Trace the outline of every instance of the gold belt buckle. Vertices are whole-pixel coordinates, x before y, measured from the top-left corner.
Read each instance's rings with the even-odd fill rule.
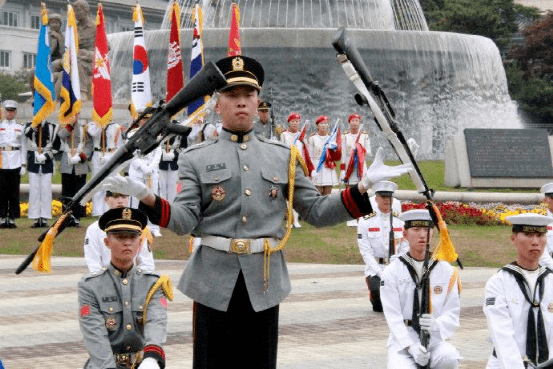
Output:
[[[130,367],[131,365],[131,355],[127,354],[116,354],[116,364],[120,366]]]
[[[247,239],[232,239],[231,243],[231,247],[229,251],[230,253],[241,254],[249,254],[251,253],[250,248],[251,240]]]

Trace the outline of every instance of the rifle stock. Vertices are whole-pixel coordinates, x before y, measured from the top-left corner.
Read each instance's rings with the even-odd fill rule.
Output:
[[[226,80],[222,73],[212,61],[208,61],[200,71],[164,106],[155,108],[150,108],[142,113],[133,124],[139,121],[146,114],[154,112],[146,123],[122,146],[110,158],[99,170],[69,201],[63,216],[72,211],[87,194],[92,191],[121,164],[133,158],[134,153],[137,149],[143,154],[147,154],[156,148],[162,139],[171,134],[187,135],[192,128],[182,126],[178,124],[171,124],[171,117],[202,96],[209,95],[226,85]],[[39,245],[28,255],[16,270],[18,275],[30,265],[40,247]],[[63,223],[59,226],[57,234],[61,233],[67,224],[68,217],[65,217]],[[39,237],[38,241],[42,242],[47,233],[55,226],[52,226]]]

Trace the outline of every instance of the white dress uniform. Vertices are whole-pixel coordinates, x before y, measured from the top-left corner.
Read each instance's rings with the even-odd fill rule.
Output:
[[[395,368],[399,369],[416,368],[416,364],[407,350],[409,346],[419,342],[419,336],[413,325],[415,289],[420,283],[420,277],[422,273],[422,263],[413,259],[407,254],[402,254],[383,271],[380,292],[385,316],[390,332],[388,343],[388,368]],[[456,368],[461,357],[456,349],[449,343],[444,341],[452,336],[459,326],[460,302],[460,290],[457,270],[445,261],[431,263],[430,269],[430,280],[432,312],[436,322],[436,329],[430,333],[430,340],[428,348],[431,368]],[[421,301],[420,288],[417,288],[418,301]]]
[[[90,122],[87,126],[87,130],[89,134],[93,139],[94,149],[91,160],[91,167],[92,175],[95,175],[103,165],[123,143],[121,135],[121,126],[118,124],[112,123],[103,128],[94,122]],[[105,195],[105,191],[97,191],[92,198],[92,202],[93,206],[92,211],[92,216],[101,216],[107,209],[104,199]]]
[[[1,165],[0,169],[13,169],[20,168],[22,164],[26,163],[25,157],[26,155],[26,140],[24,134],[24,125],[16,121],[15,119],[9,120],[9,121],[5,119],[0,122],[0,149],[2,149],[1,160]]]
[[[167,200],[172,201],[175,197],[177,193],[178,175],[178,159],[179,153],[177,149],[180,145],[181,136],[173,138],[169,141],[165,141],[160,145],[161,149],[161,158],[159,164],[159,195]]]
[[[401,201],[396,198],[392,198],[392,211],[397,214],[400,215],[402,214],[402,208]],[[374,195],[369,197],[369,200],[373,209],[376,211],[374,212],[380,212],[377,205],[375,201],[375,197]]]
[[[526,271],[514,264],[509,264],[501,269],[498,273],[491,277],[486,284],[484,310],[486,316],[491,339],[494,346],[494,351],[490,357],[486,368],[522,369],[526,367],[523,362],[523,357],[527,355],[528,326],[529,310],[533,309],[535,332],[537,336],[535,349],[538,353],[540,345],[548,351],[545,360],[553,357],[553,275],[550,270],[541,266],[534,272]],[[545,331],[540,334],[538,311],[540,311],[544,324]],[[530,295],[535,307],[531,308],[529,297]],[[521,287],[521,282],[524,287],[524,293]]]
[[[310,156],[316,171],[316,169],[323,151],[324,144],[329,139],[329,135],[322,136],[317,134],[312,134],[309,138],[307,143]],[[314,185],[319,186],[332,186],[338,184],[338,179],[336,174],[335,169],[330,169],[324,163],[321,169],[312,179]]]
[[[106,237],[106,233],[99,228],[98,221],[95,221],[87,227],[84,243],[84,257],[90,272],[93,273],[101,270],[109,265],[111,260],[111,250],[105,246],[104,240]],[[148,240],[144,236],[141,249],[135,258],[135,265],[143,270],[152,271],[155,269],[153,254],[150,250]]]
[[[342,135],[342,164],[345,164],[344,169],[346,172],[351,155],[352,151],[355,147],[358,135],[347,132]],[[362,145],[365,150],[365,158],[372,156],[370,143],[370,139],[368,133],[361,132],[358,143]],[[353,170],[348,180],[349,185],[356,184],[360,181],[358,167],[356,166]],[[366,173],[367,168],[366,161],[363,165],[363,173]]]

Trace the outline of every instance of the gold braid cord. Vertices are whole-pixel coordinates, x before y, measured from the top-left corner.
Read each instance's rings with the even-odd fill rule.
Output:
[[[53,248],[53,244],[58,233],[59,229],[71,212],[71,211],[64,213],[48,231],[37,252],[33,260],[31,267],[37,271],[47,273],[51,273],[51,265],[50,261]]]
[[[279,251],[286,245],[291,233],[293,222],[293,207],[294,191],[296,168],[296,161],[299,162],[306,176],[308,175],[308,171],[307,166],[296,146],[292,145],[290,148],[290,157],[288,175],[288,199],[286,215],[286,230],[284,236],[276,248],[271,248],[270,244],[267,238],[264,241],[264,264],[263,273],[264,291],[267,292],[269,287],[270,267],[270,257],[272,253]]]
[[[436,215],[438,222],[437,226],[440,232],[440,240],[435,250],[432,254],[432,258],[435,260],[444,261],[451,263],[458,259],[458,255],[452,242],[449,233],[447,226],[440,213],[436,205],[432,203],[431,207],[432,206]]]
[[[143,322],[142,324],[145,325],[147,320],[147,308],[155,292],[161,287],[164,293],[169,300],[172,301],[174,297],[172,284],[169,275],[161,275],[154,285],[150,289],[147,295],[146,300],[144,305]]]

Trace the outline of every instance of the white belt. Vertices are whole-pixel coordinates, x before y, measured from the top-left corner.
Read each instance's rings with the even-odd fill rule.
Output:
[[[271,248],[277,247],[279,240],[275,238],[244,239],[234,239],[215,236],[201,236],[201,245],[207,246],[218,250],[236,254],[244,254],[259,253],[264,251],[264,240],[267,239]]]

